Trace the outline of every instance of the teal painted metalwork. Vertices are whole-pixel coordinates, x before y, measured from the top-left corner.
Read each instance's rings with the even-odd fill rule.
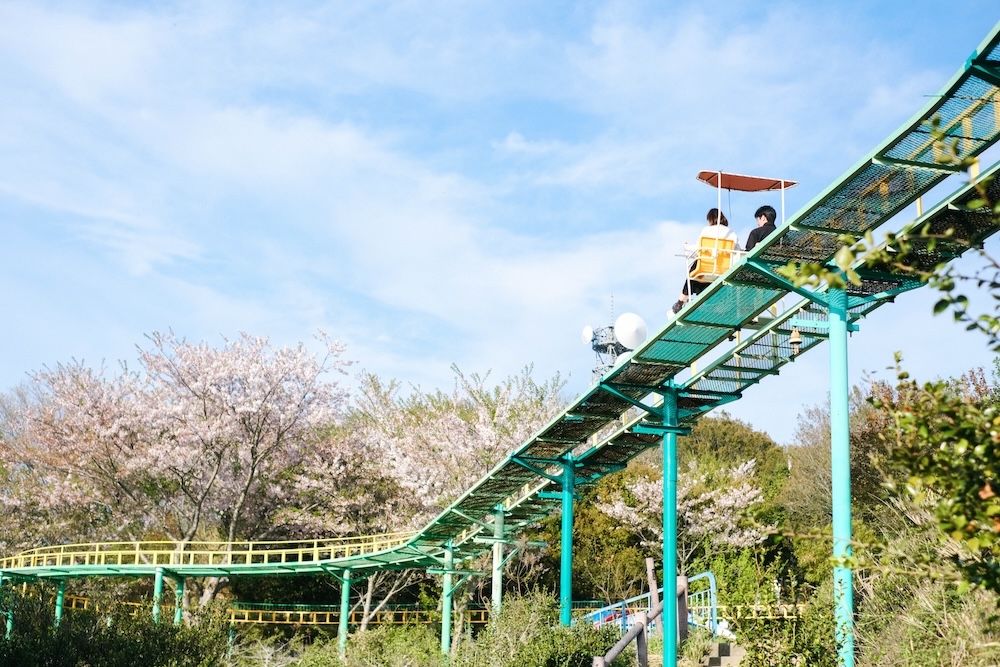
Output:
[[[180,625],[183,620],[183,603],[185,583],[185,579],[182,575],[175,578],[176,587],[175,592],[174,625]]]
[[[160,619],[162,593],[163,589],[163,582],[164,572],[163,568],[156,568],[154,579],[153,604],[152,609],[152,618],[154,623],[159,623]]]
[[[342,577],[340,578],[341,588],[340,611],[338,622],[338,648],[341,656],[346,655],[346,650],[348,635],[348,624],[350,608],[350,596],[352,573],[350,568],[344,570]]]
[[[444,559],[444,571],[442,591],[442,615],[441,648],[442,654],[449,655],[451,647],[451,633],[453,598],[454,588],[453,584],[454,550],[450,542],[445,546]]]
[[[560,625],[568,627],[572,622],[572,561],[574,494],[576,473],[576,461],[572,453],[568,452],[563,456],[562,465],[562,499],[560,569]]]
[[[505,512],[503,506],[499,506],[494,510],[493,536],[496,541],[493,544],[491,590],[491,606],[493,614],[499,614],[502,606],[502,589],[503,585],[502,576],[505,563],[504,556],[504,530]]]
[[[56,596],[55,607],[54,628],[58,628],[61,623],[63,611],[65,595],[66,581],[65,579],[59,579]]]
[[[662,619],[663,637],[663,665],[676,665],[677,658],[678,630],[677,605],[677,489],[678,469],[677,458],[678,414],[678,396],[676,388],[671,381],[662,393],[663,399],[663,425],[665,432],[663,436],[663,611]]]
[[[687,606],[693,617],[695,625],[700,625],[710,630],[714,635],[719,629],[718,617],[717,584],[714,573],[708,571],[691,576],[688,580],[689,588]],[[694,583],[704,579],[709,583],[708,591],[701,591],[691,592],[691,588]],[[705,619],[703,624],[698,621]]]
[[[854,667],[853,571],[846,561],[851,555],[852,528],[851,523],[851,484],[850,469],[848,356],[847,329],[847,294],[845,290],[832,289],[829,293],[830,391],[831,464],[833,533],[834,581],[836,636],[838,647],[838,662],[841,667]]]

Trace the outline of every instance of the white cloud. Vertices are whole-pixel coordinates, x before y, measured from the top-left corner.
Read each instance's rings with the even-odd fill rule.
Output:
[[[811,197],[917,108],[919,93],[936,91],[940,66],[912,66],[901,53],[830,8],[753,12],[689,5],[641,10],[624,3],[549,8],[526,2],[495,6],[412,3],[350,7],[308,2],[250,7],[232,3],[158,5],[156,10],[95,4],[60,7],[13,3],[0,8],[0,82],[6,93],[0,124],[0,213],[26,226],[6,252],[58,258],[67,296],[25,265],[8,263],[3,280],[45,306],[18,303],[25,316],[2,342],[25,354],[8,359],[0,377],[20,377],[24,363],[78,356],[124,358],[145,331],[173,326],[182,335],[209,338],[245,330],[292,343],[321,327],[347,340],[360,366],[428,387],[448,384],[451,363],[505,375],[534,360],[540,373],[573,370],[577,389],[587,382],[593,354],[577,341],[582,324],[607,325],[612,293],[616,311],[634,310],[657,329],[682,282],[681,243],[694,237],[714,196],[692,179],[697,169],[719,167],[802,179],[795,201]],[[45,330],[45,354],[31,354],[34,329]],[[749,219],[732,217],[742,238]]]

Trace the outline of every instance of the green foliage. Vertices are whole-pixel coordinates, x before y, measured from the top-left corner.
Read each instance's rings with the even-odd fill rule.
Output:
[[[748,651],[740,667],[785,667],[792,665],[815,667],[833,667],[837,664],[834,631],[835,626],[832,587],[832,581],[827,581],[808,602],[805,613],[795,618],[778,620],[746,618],[735,622],[734,627],[741,645]]]
[[[988,667],[996,665],[996,656],[1000,651],[1000,635],[983,612],[991,607],[989,595],[981,591],[966,595],[958,595],[952,586],[941,582],[914,582],[911,577],[890,575],[876,577],[873,582],[866,582],[872,594],[864,596],[858,616],[857,631],[862,640],[859,644],[859,665],[907,665],[915,667],[936,667],[940,665],[962,665],[966,667]]]
[[[462,644],[451,664],[455,667],[522,667],[528,665],[542,667],[590,667],[594,656],[605,654],[618,639],[617,631],[611,627],[596,630],[584,624],[578,624],[570,628],[558,626],[558,609],[554,598],[546,593],[536,591],[523,597],[505,600],[502,612],[494,618],[475,641]],[[613,664],[630,665],[629,657],[624,654]]]
[[[892,463],[905,481],[905,492],[917,504],[932,507],[938,528],[958,546],[952,559],[964,577],[966,585],[979,586],[1000,594],[1000,441],[1000,411],[995,403],[984,401],[984,396],[967,385],[938,381],[918,384],[900,369],[896,394],[874,400],[875,406],[887,410],[894,420]]]
[[[345,667],[435,667],[449,664],[440,649],[440,638],[430,625],[414,625],[412,626],[383,626],[367,632],[356,633],[350,638],[344,662],[324,662],[320,657],[332,658],[335,652],[336,642],[332,641],[326,644],[315,654],[307,653],[301,663],[302,667],[322,667],[341,664]]]
[[[193,627],[178,627],[168,624],[153,624],[148,618],[134,618],[128,615],[109,616],[78,610],[65,614],[58,629],[53,629],[52,605],[35,598],[23,598],[5,591],[2,608],[14,610],[14,631],[8,641],[0,637],[0,664],[21,667],[126,667],[209,667],[224,665],[228,642],[225,627],[219,622],[207,621]]]
[[[596,502],[623,489],[623,484],[640,473],[641,465],[600,480],[594,489],[585,490],[583,501],[579,503],[574,515],[574,544],[573,565],[574,599],[594,599],[612,602],[638,595],[647,590],[645,558],[652,555],[650,550],[640,546],[638,537],[596,507]],[[559,535],[556,531],[550,544],[559,545]],[[553,558],[558,556],[559,546],[552,553]]]

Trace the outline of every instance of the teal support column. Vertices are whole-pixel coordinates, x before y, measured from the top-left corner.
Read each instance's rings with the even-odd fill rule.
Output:
[[[677,610],[677,482],[678,475],[677,448],[678,426],[677,391],[672,380],[663,393],[663,424],[664,428],[663,445],[663,613],[663,667],[674,667],[677,663],[677,631],[678,627]]]
[[[833,554],[838,563],[834,568],[834,583],[836,634],[838,649],[838,664],[842,667],[854,667],[853,591],[852,569],[843,563],[852,555],[851,541],[852,537],[849,423],[849,397],[847,338],[847,291],[831,289],[828,293],[829,301],[830,381],[831,468],[832,486]]]
[[[6,628],[5,635],[5,640],[10,640],[13,629],[13,608],[0,612],[4,615]],[[2,573],[0,573],[0,599],[2,599],[2,590],[4,581],[4,577]]]
[[[177,577],[175,580],[176,585],[175,598],[174,625],[181,625],[183,618],[183,602],[185,581],[184,577]]]
[[[560,575],[560,624],[566,627],[570,626],[572,621],[572,567],[574,494],[576,461],[571,452],[566,454],[563,458],[562,494],[561,542]]]
[[[502,577],[504,565],[504,545],[502,541],[504,532],[505,512],[502,504],[495,507],[493,524],[495,541],[493,545],[492,566],[491,610],[493,615],[499,614],[502,606]]]
[[[155,572],[153,597],[152,618],[154,623],[159,623],[160,619],[160,608],[163,589],[163,581],[164,573],[163,568],[158,567]]]
[[[55,612],[54,627],[58,628],[60,625],[63,613],[65,593],[66,584],[65,580],[59,580],[56,596],[55,607]]]
[[[341,590],[340,611],[338,621],[338,647],[340,655],[343,658],[346,654],[346,650],[348,635],[350,607],[350,594],[352,574],[352,570],[348,568],[343,571],[343,575],[341,581]]]
[[[443,586],[442,595],[442,617],[441,650],[443,654],[449,655],[451,648],[451,633],[452,617],[453,595],[454,591],[453,580],[454,561],[453,546],[450,541],[445,545]]]

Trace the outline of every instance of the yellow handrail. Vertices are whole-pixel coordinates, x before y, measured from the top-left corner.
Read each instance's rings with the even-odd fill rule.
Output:
[[[0,569],[86,565],[98,566],[161,565],[177,566],[194,565],[239,565],[301,563],[339,559],[387,550],[402,545],[415,535],[412,531],[365,536],[316,540],[223,542],[194,542],[154,541],[110,542],[59,545],[35,548],[0,560]]]

